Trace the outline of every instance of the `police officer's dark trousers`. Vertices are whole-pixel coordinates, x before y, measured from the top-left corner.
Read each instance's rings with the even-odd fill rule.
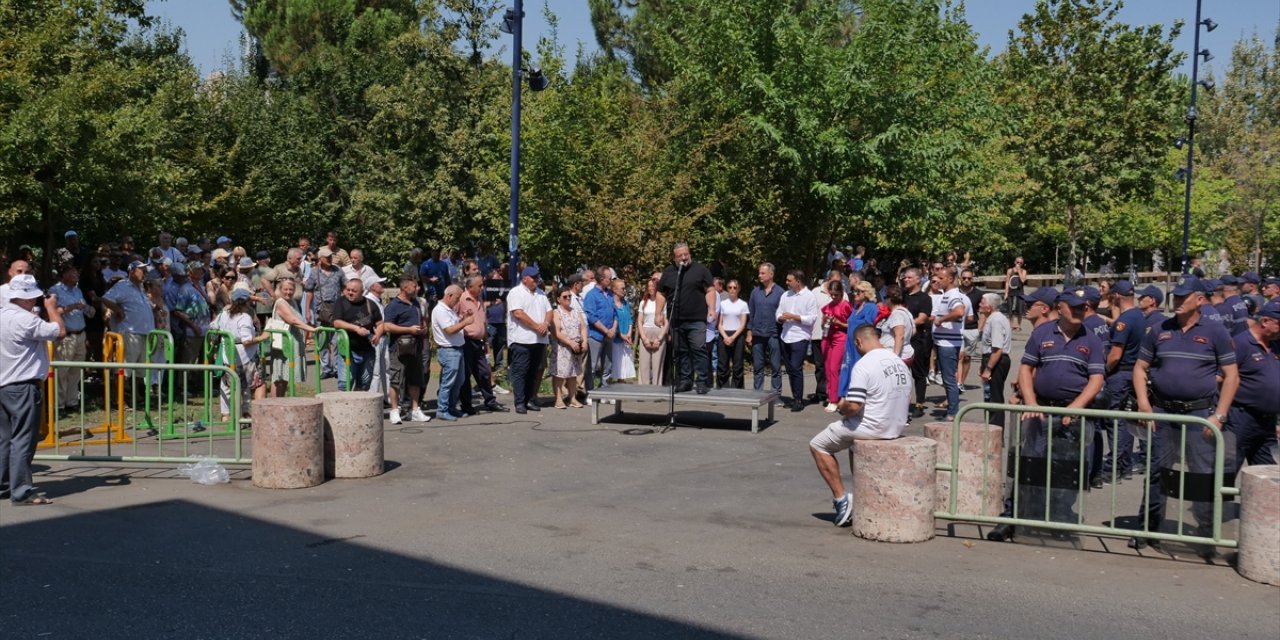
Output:
[[[1246,460],[1251,465],[1272,465],[1277,464],[1278,447],[1276,433],[1277,415],[1264,413],[1238,405],[1233,405],[1229,411],[1227,429],[1235,435],[1237,443],[1236,465],[1231,469],[1237,472]]]
[[[1073,508],[1083,488],[1081,480],[1081,466],[1090,459],[1092,444],[1092,425],[1087,421],[1073,417],[1070,425],[1063,425],[1061,416],[1047,416],[1043,418],[1025,418],[1022,427],[1022,445],[1020,453],[1018,516],[1022,518],[1060,522],[1077,522],[1077,515]],[[1048,491],[1049,512],[1045,513],[1046,491]],[[1087,481],[1087,469],[1084,477]]]
[[[1137,527],[1141,528],[1146,524],[1151,531],[1159,531],[1165,516],[1167,496],[1161,480],[1170,482],[1173,487],[1180,483],[1188,496],[1193,496],[1212,479],[1215,454],[1215,440],[1205,437],[1200,425],[1186,425],[1185,456],[1183,450],[1183,424],[1159,421],[1151,438],[1148,478],[1151,487],[1141,509]],[[1199,525],[1206,528],[1212,524],[1212,501],[1192,501],[1191,510]],[[1224,472],[1235,467],[1234,435],[1228,438],[1229,431],[1224,431]],[[1181,414],[1204,418],[1210,416],[1211,408],[1185,411]],[[1157,405],[1152,408],[1155,413],[1169,413],[1163,406]],[[1187,475],[1179,480],[1179,466]],[[1143,513],[1150,523],[1143,523]]]

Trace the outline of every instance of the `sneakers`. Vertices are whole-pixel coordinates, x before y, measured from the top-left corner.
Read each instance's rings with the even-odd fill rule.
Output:
[[[493,387],[493,392],[502,395],[506,395],[510,393],[509,391],[505,389],[500,386],[495,384]]]
[[[431,417],[424,413],[419,409],[414,409],[411,414],[411,421],[416,422],[427,422],[431,421]]]
[[[833,402],[834,403],[828,403],[825,408],[824,411],[828,413],[836,413],[838,406],[838,404]]]
[[[942,378],[939,372],[935,371],[931,371],[927,376],[927,381],[928,383],[941,386],[943,382]]]
[[[835,511],[834,526],[841,527],[847,525],[851,520],[852,513],[851,504],[851,494],[846,493],[841,499],[833,500],[833,506]]]
[[[391,409],[389,415],[389,419],[391,424],[395,425],[399,425],[403,423],[400,413],[399,408],[395,409]]]

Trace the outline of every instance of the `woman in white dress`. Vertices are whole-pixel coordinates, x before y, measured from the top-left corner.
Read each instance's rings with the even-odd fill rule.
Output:
[[[663,382],[662,364],[666,341],[665,331],[656,323],[656,310],[657,278],[651,278],[647,283],[638,308],[640,347],[639,351],[638,384],[662,386]]]
[[[635,316],[630,304],[626,297],[626,283],[619,278],[612,281],[612,289],[617,320],[617,333],[614,338],[612,348],[612,380],[617,381],[635,379],[637,374],[635,364],[634,335]]]

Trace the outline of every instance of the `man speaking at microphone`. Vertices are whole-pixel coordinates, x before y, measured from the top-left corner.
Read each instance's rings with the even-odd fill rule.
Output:
[[[710,386],[709,369],[709,358],[705,348],[705,333],[707,325],[715,322],[716,296],[711,272],[702,264],[692,261],[689,247],[685,242],[675,243],[673,250],[673,263],[664,269],[658,287],[656,306],[657,324],[665,329],[667,321],[672,323],[675,361],[677,368],[675,382],[677,392],[686,392],[696,387],[698,394],[706,394]],[[667,304],[672,307],[669,319]]]

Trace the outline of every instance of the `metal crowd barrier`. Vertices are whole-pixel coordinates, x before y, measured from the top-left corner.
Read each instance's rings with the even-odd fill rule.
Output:
[[[1223,433],[1208,420],[1192,416],[1088,409],[1077,409],[986,403],[964,405],[953,421],[949,455],[940,455],[936,470],[952,475],[946,509],[935,512],[935,517],[946,520],[1008,525],[1066,532],[1235,548],[1238,541],[1223,537],[1223,502],[1232,500],[1240,492],[1224,480],[1226,452]],[[1180,435],[1174,469],[1160,471],[1161,485],[1166,495],[1165,520],[1176,520],[1175,533],[1160,531],[1160,523],[1153,523],[1145,509],[1121,510],[1117,509],[1118,465],[1113,463],[1110,475],[1109,518],[1101,524],[1085,524],[1086,496],[1089,490],[1090,429],[1085,427],[1085,420],[1109,423],[1113,438],[1116,430],[1129,428],[1126,422],[1153,421],[1178,424]],[[958,507],[960,444],[960,426],[968,413],[979,412],[985,425],[988,412],[1006,412],[1005,447],[1005,506],[1011,517],[961,512]],[[1189,437],[1201,438],[1206,428],[1212,438],[1214,450],[1212,474],[1190,472],[1186,445]],[[1040,455],[1032,456],[1023,451],[1025,429],[1037,428],[1022,417],[1024,413],[1044,413],[1046,450]],[[1185,520],[1188,503],[1212,503],[1211,522],[1199,522],[1194,533],[1188,533]],[[1068,451],[1055,460],[1055,429],[1075,430],[1079,444]],[[1142,473],[1142,493],[1139,499],[1144,506],[1151,493],[1155,448],[1148,446],[1148,470]],[[981,481],[966,485],[987,487],[993,469],[984,456]],[[1018,515],[1041,510],[1044,517],[1032,518]],[[1070,426],[1060,426],[1060,417],[1075,417]],[[1064,513],[1063,498],[1071,497]],[[1037,502],[1026,509],[1028,499]],[[1117,521],[1123,519],[1128,526],[1120,526]],[[1119,515],[1140,512],[1138,516]]]
[[[48,414],[48,432],[40,445],[35,459],[110,462],[181,463],[208,457],[225,464],[248,464],[252,459],[245,454],[244,442],[248,434],[239,418],[241,390],[239,377],[231,366],[214,364],[98,363],[53,361],[51,365],[46,406],[53,407]],[[232,418],[226,428],[218,430],[204,428],[201,420],[191,421],[191,407],[184,401],[182,418],[176,422],[169,420],[166,428],[156,429],[157,422],[163,414],[173,415],[175,397],[171,394],[163,398],[154,410],[146,400],[140,414],[137,394],[131,407],[126,407],[124,391],[126,372],[130,372],[131,385],[137,390],[137,380],[157,371],[170,376],[180,373],[199,372],[209,381],[215,376],[227,376],[231,389],[230,405]],[[55,376],[73,374],[79,375],[82,392],[78,413],[65,420],[58,418]],[[103,371],[106,421],[102,424],[90,424],[87,419],[88,409],[84,392],[86,372]],[[209,393],[206,385],[204,416],[210,417]],[[63,441],[69,431],[78,438]],[[69,428],[59,428],[70,421]]]
[[[278,329],[266,329],[265,332],[273,337],[272,341],[268,343],[268,347],[265,351],[266,358],[270,358],[270,353],[273,348],[274,338],[280,336],[282,345],[281,351],[287,364],[288,370],[288,379],[287,396],[296,397],[297,393],[296,380],[297,367],[295,363],[295,355],[301,356],[296,339],[291,331]]]
[[[330,338],[328,336],[332,335],[336,341],[337,354],[343,359],[345,365],[343,373],[347,378],[345,387],[350,390],[351,370],[349,340],[345,330],[328,327],[321,327],[317,326],[314,334],[316,375],[316,393],[320,393],[322,380],[321,374],[322,370],[321,354],[325,349]]]

